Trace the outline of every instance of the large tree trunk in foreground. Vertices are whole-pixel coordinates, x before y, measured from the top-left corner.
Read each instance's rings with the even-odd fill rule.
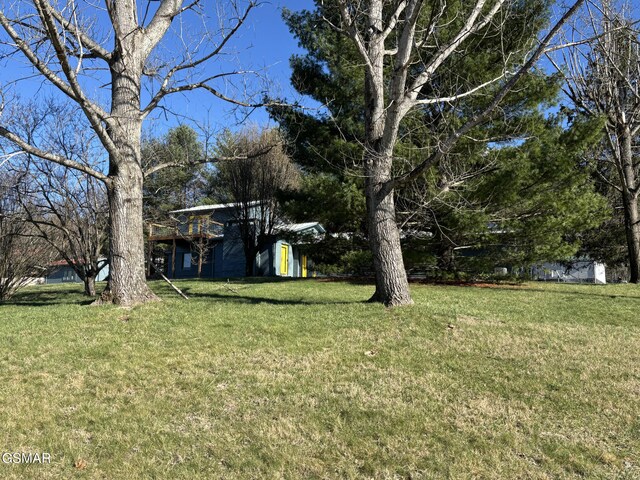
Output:
[[[534,66],[560,28],[585,0],[576,0],[543,38],[533,52],[529,52],[528,42],[516,42],[503,53],[504,67],[491,79],[475,85],[453,79],[452,86],[447,79],[459,64],[453,53],[474,48],[474,44],[486,36],[501,36],[504,29],[510,28],[510,20],[517,18],[520,2],[502,0],[457,2],[455,8],[442,1],[440,8],[422,0],[390,2],[383,0],[333,0],[340,14],[340,29],[350,38],[363,63],[365,72],[364,101],[365,140],[364,149],[368,228],[376,275],[376,292],[372,299],[391,306],[412,304],[402,258],[399,229],[396,223],[393,190],[416,179],[450,152],[461,138],[488,118],[519,80]],[[416,165],[400,175],[392,176],[392,161],[401,125],[408,114],[424,105],[455,104],[479,92],[493,83],[497,90],[490,93],[486,103],[461,104],[466,114],[459,118],[463,123],[433,147],[433,151]],[[444,117],[435,123],[445,126]],[[515,73],[507,73],[514,66]],[[511,16],[512,7],[517,16]]]
[[[134,305],[157,299],[156,295],[150,290],[146,282],[142,205],[142,171],[134,166],[121,166],[119,174],[112,178],[112,183],[108,189],[110,216],[110,280],[107,289],[102,296],[102,302],[109,301],[119,305],[128,306]]]
[[[373,258],[376,282],[376,290],[370,301],[382,303],[386,306],[399,306],[412,304],[406,272],[403,261],[400,239],[400,234],[396,219],[394,196],[393,190],[385,194],[381,193],[381,185],[390,178],[392,160],[390,156],[386,158],[368,159],[366,163],[366,184],[367,214],[369,241]]]
[[[135,0],[110,0],[84,8],[80,20],[74,3],[39,1],[29,2],[5,2],[0,9],[0,28],[3,32],[1,43],[13,53],[18,52],[53,86],[78,106],[109,156],[109,173],[77,161],[50,147],[51,142],[34,131],[30,122],[28,138],[5,128],[5,116],[1,117],[0,134],[26,154],[86,173],[104,182],[107,187],[110,212],[110,284],[98,303],[111,302],[127,306],[157,299],[145,282],[142,207],[142,186],[144,174],[152,174],[165,168],[191,166],[191,160],[177,159],[150,166],[144,171],[141,162],[140,142],[142,121],[169,96],[194,90],[208,91],[215,97],[240,106],[257,107],[253,101],[231,98],[213,83],[227,81],[234,75],[245,75],[243,71],[209,75],[207,69],[220,69],[213,62],[224,55],[226,46],[259,2],[231,0],[222,3],[229,5],[230,15],[219,14],[215,19],[215,28],[208,29],[209,19],[205,12],[193,12],[199,1],[169,0],[158,1],[139,18],[143,5]],[[144,108],[141,103],[141,82],[144,66],[153,52],[152,64],[145,74],[150,82]],[[88,90],[97,91],[99,86],[112,94],[109,112],[104,108],[102,95],[91,95]],[[91,23],[95,15],[108,16],[109,22],[101,22],[100,32],[94,32]],[[156,49],[178,17],[181,22],[161,49]],[[183,30],[202,40],[195,44],[183,37]],[[202,15],[202,29],[196,26],[191,15]],[[182,13],[189,16],[182,24]],[[158,50],[168,53],[166,59]],[[0,91],[3,102],[6,96]]]
[[[376,280],[376,291],[369,301],[380,302],[389,307],[412,304],[403,258],[400,241],[400,233],[397,223],[393,188],[383,192],[384,185],[392,178],[393,154],[399,126],[398,105],[394,105],[387,109],[384,104],[384,41],[380,39],[369,44],[369,53],[375,68],[366,74],[364,95],[365,107],[365,128],[366,136],[364,166],[365,174],[365,191],[367,211],[367,222],[370,248],[372,253]],[[380,19],[381,11],[370,16],[371,29],[381,29]],[[381,9],[381,3],[376,2],[377,7]]]
[[[125,307],[159,299],[146,284],[143,217],[143,185],[144,177],[141,161],[141,137],[142,121],[140,113],[140,91],[143,62],[138,44],[133,39],[122,46],[121,59],[111,65],[112,77],[112,117],[115,123],[110,135],[117,150],[117,155],[110,155],[109,183],[107,187],[110,215],[110,279],[107,288],[101,297],[100,302],[111,302]]]
[[[629,126],[623,126],[618,133],[619,166],[620,184],[622,188],[622,196],[625,220],[625,229],[628,251],[628,257],[630,273],[630,283],[640,283],[640,212],[638,204],[638,185],[639,183],[634,166],[634,160],[632,146],[632,135]],[[614,156],[617,152],[613,152]]]

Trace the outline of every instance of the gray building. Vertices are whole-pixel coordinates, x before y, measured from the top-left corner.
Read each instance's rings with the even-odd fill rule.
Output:
[[[44,283],[48,284],[67,283],[82,283],[82,281],[73,268],[65,260],[61,260],[53,263],[49,272],[44,278]],[[109,274],[109,266],[106,259],[102,259],[99,261],[104,262],[104,265],[96,278],[96,281],[105,281]]]
[[[596,261],[583,259],[574,261],[568,264],[554,263],[549,262],[533,266],[531,269],[532,278],[543,281],[549,281],[573,283],[585,283],[606,284],[606,268],[604,264]]]

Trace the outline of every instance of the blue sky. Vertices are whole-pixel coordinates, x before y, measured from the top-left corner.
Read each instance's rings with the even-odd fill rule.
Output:
[[[314,6],[312,0],[275,0],[262,6],[253,11],[246,25],[239,33],[231,48],[238,53],[234,62],[244,68],[251,68],[259,71],[268,78],[270,94],[291,99],[297,95],[289,83],[290,75],[289,59],[294,53],[303,53],[282,19],[282,7],[292,10],[310,9]],[[209,93],[203,92],[198,93],[191,92],[179,99],[172,99],[173,103],[180,102],[179,108],[186,116],[209,121],[218,129],[224,127],[234,128],[245,116],[232,106],[214,98]],[[270,122],[264,109],[259,109],[250,114],[249,121],[261,124]]]
[[[257,70],[268,79],[270,93],[292,99],[296,94],[289,84],[290,71],[289,64],[290,55],[302,52],[281,17],[283,6],[292,10],[300,10],[313,7],[312,0],[273,0],[265,3],[252,11],[246,23],[234,38],[227,50],[227,55],[209,65],[205,73],[227,70],[231,68],[240,68]],[[153,135],[161,135],[169,128],[180,123],[208,123],[213,130],[219,130],[225,127],[234,129],[238,127],[239,118],[244,118],[237,109],[205,92],[191,92],[170,97],[167,103],[170,110],[182,116],[175,117],[159,111],[155,118],[150,118],[145,126],[146,130]],[[6,87],[8,83],[17,78],[31,77],[33,70],[23,58],[15,57],[0,61],[0,88]],[[43,83],[41,78],[34,76],[11,86],[13,91],[25,99],[49,95],[57,90]],[[264,109],[259,109],[250,114],[249,121],[260,124],[266,124],[269,120]],[[104,85],[105,77],[87,89],[95,88],[104,103],[108,100],[107,91],[103,89],[99,90],[98,83]],[[169,53],[176,39],[167,38],[165,45],[169,45]],[[106,24],[106,18],[100,18],[97,25]],[[215,24],[215,15],[212,14],[211,23]],[[216,2],[207,2],[210,9]],[[144,1],[139,1],[140,6],[146,5]],[[150,3],[152,10],[157,3]],[[226,5],[223,0],[219,5]]]
[[[241,29],[230,46],[230,50],[235,53],[209,65],[205,73],[218,72],[233,68],[256,69],[269,79],[268,91],[273,95],[293,100],[298,98],[289,84],[290,71],[289,64],[289,57],[296,53],[302,53],[281,17],[282,7],[297,10],[314,7],[312,0],[273,0],[263,4],[252,12],[247,22]],[[191,92],[171,97],[166,106],[179,116],[168,115],[161,111],[145,125],[146,131],[152,135],[162,135],[167,129],[180,123],[189,123],[208,124],[211,130],[218,131],[226,127],[234,129],[238,128],[238,122],[245,117],[237,109],[205,92]],[[0,62],[0,88],[4,87],[8,81],[16,77],[32,76],[32,68],[24,66],[25,61],[17,62],[14,57]],[[43,86],[42,80],[37,77],[23,81],[13,89],[24,98],[36,97],[56,90]],[[250,114],[249,121],[258,124],[267,124],[269,120],[264,109],[259,109]],[[103,96],[102,101],[107,102],[107,90],[97,87],[105,84],[104,76],[99,83],[94,83],[94,88]],[[174,38],[167,39],[165,52],[172,53],[171,48],[177,45]],[[216,4],[216,0],[208,0],[207,4],[210,12],[215,12],[212,6]],[[263,87],[254,85],[248,88],[261,91]],[[217,0],[219,5],[229,4],[224,0]],[[146,4],[143,0],[138,1],[142,9]],[[152,11],[158,2],[150,3]],[[640,8],[636,4],[634,10],[635,15]],[[549,68],[548,62],[543,63],[543,68]],[[211,20],[215,24],[215,13]],[[105,22],[104,18],[97,23]]]

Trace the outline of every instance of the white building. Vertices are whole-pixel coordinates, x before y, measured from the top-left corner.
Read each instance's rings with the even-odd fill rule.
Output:
[[[531,267],[532,278],[537,280],[576,283],[585,283],[606,284],[606,271],[605,264],[590,260],[577,260],[570,264],[550,263],[545,263]]]

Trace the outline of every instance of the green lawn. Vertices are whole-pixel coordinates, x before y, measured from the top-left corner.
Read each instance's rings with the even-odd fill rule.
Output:
[[[184,302],[160,282],[153,285],[165,302],[131,309],[87,306],[79,287],[50,286],[28,289],[0,309],[0,451],[51,452],[51,465],[0,465],[0,478],[182,479],[441,478],[565,478],[640,479],[640,287],[542,284],[492,288],[413,285],[416,306],[392,310],[364,302],[372,292],[371,286],[310,281],[235,284],[235,292],[216,282],[179,282],[192,298]]]

